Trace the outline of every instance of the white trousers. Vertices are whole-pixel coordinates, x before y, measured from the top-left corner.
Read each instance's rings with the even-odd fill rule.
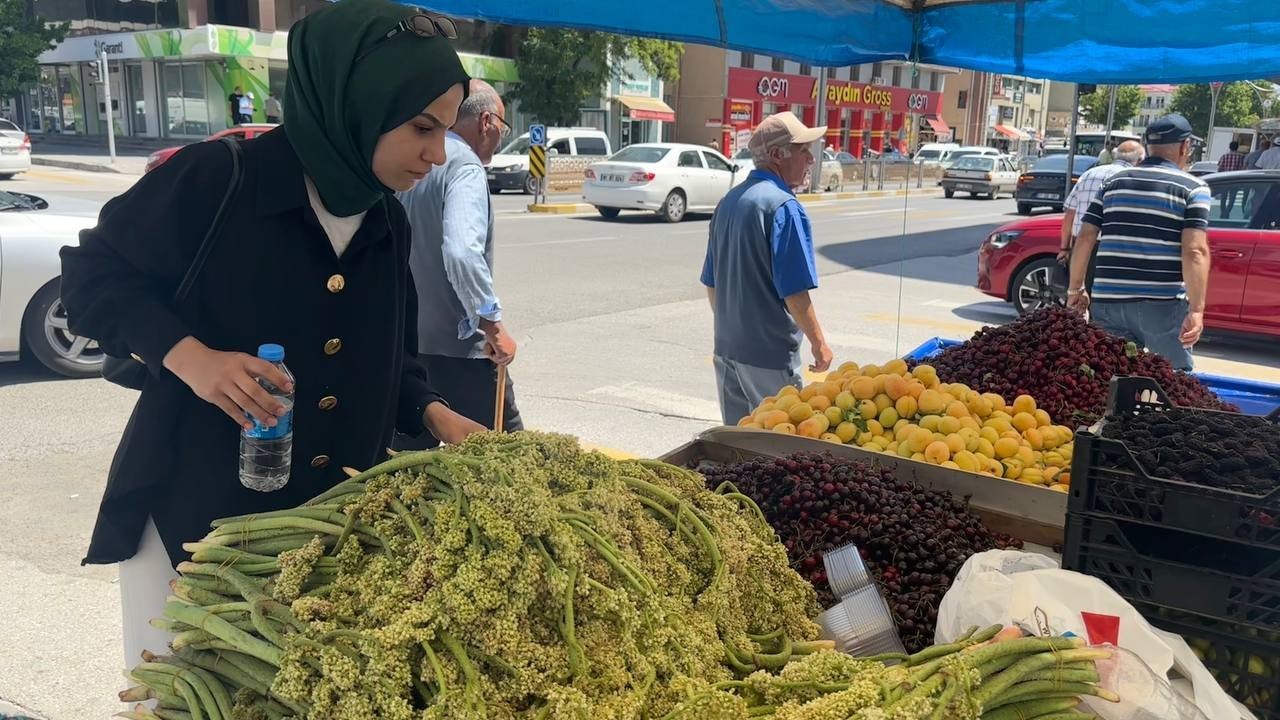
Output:
[[[161,656],[168,653],[171,633],[150,626],[151,619],[162,617],[167,597],[171,594],[169,581],[179,576],[173,568],[162,541],[152,520],[148,518],[135,556],[118,563],[123,625],[123,640],[125,669],[131,669],[141,662],[141,654],[145,649]]]

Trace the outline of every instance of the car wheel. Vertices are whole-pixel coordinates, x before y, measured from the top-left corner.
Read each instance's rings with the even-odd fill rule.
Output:
[[[1056,258],[1041,258],[1025,264],[1015,276],[1010,286],[1010,298],[1018,314],[1024,314],[1047,307],[1065,305],[1065,300],[1053,288],[1051,281],[1054,269],[1057,264]]]
[[[1030,215],[1033,209],[1031,205],[1024,203],[1017,203],[1017,213],[1021,215]]]
[[[999,193],[999,189],[993,189],[986,194],[986,200],[997,200]]]
[[[681,221],[686,213],[687,209],[686,198],[682,190],[677,189],[671,191],[665,199],[661,210],[658,211],[659,216],[669,223],[677,223]]]
[[[620,213],[620,209],[618,208],[596,206],[596,209],[601,216],[607,219],[614,219],[618,217]]]
[[[954,196],[955,192],[953,189],[944,189],[944,198],[951,198]]]
[[[44,366],[55,372],[68,377],[79,378],[100,376],[104,354],[95,341],[72,334],[67,325],[67,314],[59,296],[61,280],[55,279],[44,286],[34,295],[25,312],[22,324],[22,338],[24,347]]]
[[[532,195],[536,194],[539,188],[539,179],[535,177],[530,173],[527,173],[524,185],[523,192],[528,195]]]

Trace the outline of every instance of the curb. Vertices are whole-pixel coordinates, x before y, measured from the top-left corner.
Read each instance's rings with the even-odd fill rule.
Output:
[[[31,160],[33,165],[38,165],[83,171],[122,174],[132,174],[118,168],[99,163],[85,162],[56,159],[52,159],[45,157],[37,157],[33,156]]]
[[[595,212],[595,207],[589,204],[575,203],[543,204],[538,204],[534,203],[527,206],[528,211],[532,213],[547,214],[574,214]]]
[[[0,720],[42,720],[41,716],[37,715],[33,712],[11,703],[0,698]]]

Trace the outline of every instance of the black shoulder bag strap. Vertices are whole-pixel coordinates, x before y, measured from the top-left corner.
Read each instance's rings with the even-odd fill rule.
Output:
[[[232,158],[231,173],[227,188],[215,215],[190,265],[174,295],[173,301],[176,306],[185,300],[204,265],[223,226],[243,181],[242,152],[238,141],[231,138],[224,138],[220,141],[229,149]],[[104,357],[102,376],[112,383],[131,389],[141,390],[145,382],[147,370],[143,363],[134,356],[126,358],[116,358],[108,355]]]

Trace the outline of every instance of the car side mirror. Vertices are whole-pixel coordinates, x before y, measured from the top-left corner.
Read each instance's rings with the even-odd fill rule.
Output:
[[[550,148],[549,150],[548,148],[548,154],[551,155],[558,155],[560,154],[558,149],[554,148]]]
[[[734,173],[740,172],[741,171],[741,167],[737,164],[733,164],[731,167],[731,171]]]

